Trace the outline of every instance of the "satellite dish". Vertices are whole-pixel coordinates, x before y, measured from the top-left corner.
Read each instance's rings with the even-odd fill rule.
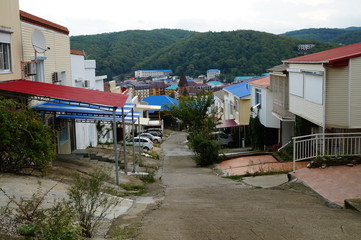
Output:
[[[47,50],[46,45],[45,38],[41,31],[39,30],[34,30],[32,34],[32,43],[34,50],[38,53],[43,53]]]

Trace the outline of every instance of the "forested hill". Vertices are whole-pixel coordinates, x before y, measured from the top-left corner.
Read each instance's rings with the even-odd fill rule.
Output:
[[[322,41],[326,42],[343,44],[346,45],[361,42],[361,27],[350,27],[345,29],[331,28],[317,28],[305,29],[294,31],[288,32],[281,35],[302,39]]]
[[[206,70],[213,68],[220,69],[222,73],[226,74],[231,78],[236,75],[264,73],[267,69],[280,64],[282,60],[298,56],[298,44],[314,43],[315,47],[309,53],[316,52],[336,47],[332,44],[298,39],[261,32],[246,30],[239,31],[197,33],[170,46],[166,47],[143,61],[138,63],[133,69],[172,69],[177,74],[183,71],[188,75],[193,76],[205,74]]]
[[[310,53],[328,49],[338,46],[333,44],[292,38],[261,32],[245,30],[226,32],[211,32],[201,33],[179,30],[162,29],[147,31],[130,31],[83,36],[71,37],[71,48],[75,50],[85,50],[88,59],[95,59],[97,63],[97,75],[107,74],[109,79],[114,76],[128,74],[140,69],[172,69],[176,75],[184,71],[187,75],[196,76],[206,73],[207,69],[218,68],[230,78],[237,75],[248,74],[259,74],[276,65],[281,64],[281,60],[298,56],[298,45],[311,43],[316,44]]]
[[[70,41],[72,50],[76,50],[85,51],[88,59],[95,59],[97,62],[97,75],[108,75],[108,78],[126,73],[130,73],[135,64],[141,61],[146,57],[155,53],[164,47],[173,44],[181,39],[188,37],[195,32],[190,31],[171,29],[159,29],[155,30],[132,30],[120,32],[106,33],[94,35],[71,36]]]

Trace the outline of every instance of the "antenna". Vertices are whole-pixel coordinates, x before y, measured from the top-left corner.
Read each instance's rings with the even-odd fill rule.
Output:
[[[43,34],[40,30],[34,30],[32,34],[32,44],[34,49],[36,53],[44,53],[44,52],[49,49],[46,46],[45,38]]]

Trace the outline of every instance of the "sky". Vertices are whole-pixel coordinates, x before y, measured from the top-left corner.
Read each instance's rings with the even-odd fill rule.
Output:
[[[69,28],[71,36],[84,35],[140,29],[145,30],[164,28],[189,30],[201,32],[215,31],[252,30],[278,34],[290,31],[308,28],[344,28],[352,26],[361,26],[361,0],[220,0],[185,0],[179,1],[167,0],[57,0],[19,0],[20,9],[37,16]]]

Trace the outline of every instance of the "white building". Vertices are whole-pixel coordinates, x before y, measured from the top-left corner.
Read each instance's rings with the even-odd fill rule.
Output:
[[[136,71],[135,72],[135,78],[144,78],[151,77],[158,78],[166,76],[169,77],[171,73],[172,75],[172,70],[138,70]]]
[[[90,89],[95,90],[104,91],[104,87],[103,80],[107,78],[107,75],[101,76],[95,76],[96,62],[95,60],[85,60],[83,52],[74,50],[71,50],[71,68],[72,86],[77,87]],[[76,122],[75,124],[76,140],[76,149],[85,149],[90,146],[98,146],[98,135],[95,123],[84,123]],[[100,141],[112,141],[111,131],[103,137]],[[106,124],[105,126],[110,127]]]
[[[221,72],[219,69],[211,69],[207,70],[207,79],[210,79],[215,78],[220,76]]]
[[[95,90],[104,91],[104,81],[107,77],[106,75],[100,76],[95,75],[96,64],[96,60],[85,60],[84,53],[81,51],[71,50],[71,58],[72,82],[72,86],[85,88]]]

